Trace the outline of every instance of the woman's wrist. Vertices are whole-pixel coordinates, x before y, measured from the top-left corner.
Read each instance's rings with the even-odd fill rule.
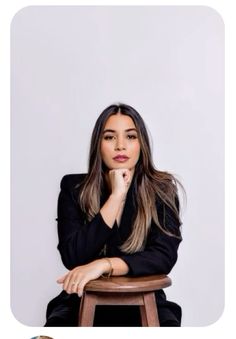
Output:
[[[129,268],[125,261],[123,259],[116,257],[114,257],[110,258],[106,257],[104,258],[98,259],[98,260],[101,265],[101,275],[103,275],[107,277],[114,276],[120,276],[128,274],[129,270]]]
[[[103,260],[104,264],[104,270],[102,276],[105,276],[109,278],[111,275],[112,277],[113,271],[113,267],[112,262],[109,258],[105,257],[107,258],[100,259]]]
[[[99,264],[101,275],[109,274],[109,273],[111,270],[112,265],[110,259],[108,258],[100,258],[102,259],[97,259],[93,262],[96,263],[98,266]]]
[[[120,205],[120,204],[124,203],[125,199],[126,199],[126,195],[122,193],[111,193],[110,197],[109,198],[116,203]]]

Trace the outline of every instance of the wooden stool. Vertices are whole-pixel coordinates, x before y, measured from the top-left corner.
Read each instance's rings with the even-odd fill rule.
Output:
[[[162,275],[149,275],[151,276],[133,277],[121,276],[106,278],[101,277],[86,284],[80,306],[79,317],[79,326],[93,326],[96,305],[140,305],[141,319],[142,326],[160,326],[157,309],[155,295],[154,291],[171,286],[171,280],[168,276]]]

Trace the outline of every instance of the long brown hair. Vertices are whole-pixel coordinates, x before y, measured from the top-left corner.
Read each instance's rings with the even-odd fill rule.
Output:
[[[180,224],[179,209],[177,190],[178,185],[182,188],[181,183],[170,173],[155,169],[152,158],[149,138],[145,124],[139,113],[132,107],[122,103],[109,106],[101,113],[96,122],[92,133],[89,156],[88,174],[82,184],[78,200],[81,208],[89,221],[99,212],[101,191],[104,184],[104,165],[101,156],[101,145],[102,135],[106,122],[110,116],[119,113],[126,115],[132,118],[136,127],[140,144],[140,156],[135,168],[133,179],[134,183],[135,196],[137,207],[137,213],[130,236],[121,246],[121,250],[127,253],[132,253],[140,251],[144,248],[152,219],[155,223],[162,231],[170,236],[181,237],[180,233],[169,229],[163,221],[162,226],[159,220],[156,205],[156,201],[158,198],[173,211],[174,215]]]

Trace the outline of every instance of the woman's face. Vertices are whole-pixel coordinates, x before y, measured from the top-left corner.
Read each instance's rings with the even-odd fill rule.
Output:
[[[138,137],[137,130],[133,121],[129,116],[118,113],[109,117],[105,125],[103,132],[101,144],[101,156],[104,163],[108,169],[112,169],[127,168],[133,171],[137,162],[139,158],[140,152],[140,143]]]

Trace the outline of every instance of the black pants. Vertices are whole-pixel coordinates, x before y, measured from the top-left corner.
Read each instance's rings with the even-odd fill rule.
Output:
[[[47,327],[63,327],[78,326],[78,317],[80,302],[81,299],[75,294],[68,295],[64,290],[61,294],[49,302],[46,315],[47,320],[44,326]],[[137,306],[107,306],[97,305],[95,312],[94,326],[113,327],[111,326],[121,327],[130,326],[128,327],[141,326],[141,321],[139,307]],[[166,297],[162,289],[156,293],[160,326],[177,327],[181,326],[181,320],[182,312],[180,306],[175,303],[166,300]]]

